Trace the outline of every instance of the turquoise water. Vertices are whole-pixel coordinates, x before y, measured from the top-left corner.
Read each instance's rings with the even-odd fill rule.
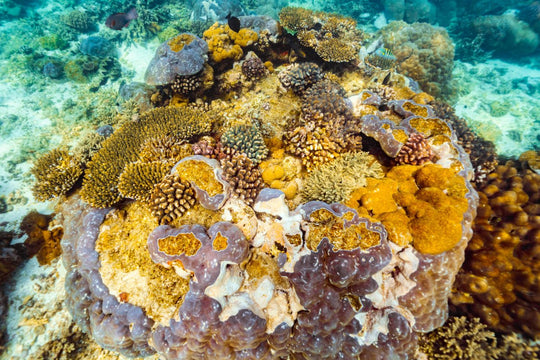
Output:
[[[144,82],[144,73],[159,44],[178,33],[189,32],[202,36],[202,32],[215,22],[226,23],[228,16],[267,15],[277,20],[280,9],[287,6],[303,6],[310,9],[337,13],[354,18],[358,27],[371,35],[362,48],[367,49],[379,40],[404,63],[410,56],[399,57],[405,45],[417,49],[424,55],[431,48],[433,60],[421,71],[403,65],[401,70],[418,83],[421,89],[452,105],[456,111],[479,136],[493,143],[499,157],[516,159],[526,150],[540,151],[540,4],[536,1],[453,1],[401,0],[311,1],[303,2],[243,0],[165,1],[140,0],[135,3],[121,0],[109,1],[28,1],[4,0],[0,5],[0,228],[5,239],[1,245],[6,249],[26,240],[19,228],[20,221],[31,209],[47,215],[54,212],[54,202],[37,202],[32,194],[33,176],[30,171],[39,156],[56,147],[74,147],[101,127],[115,123],[118,115],[130,107],[119,94],[120,86],[133,82]],[[26,356],[37,355],[50,340],[66,335],[60,329],[70,322],[68,315],[55,313],[49,306],[63,307],[61,297],[55,297],[63,288],[61,282],[49,281],[47,291],[33,291],[36,283],[63,276],[61,265],[43,267],[24,261],[9,277],[5,275],[0,310],[4,326],[0,326],[0,357],[8,359],[24,349]],[[452,45],[443,45],[435,40],[428,45],[422,38],[423,27],[407,27],[414,23],[425,23],[450,37]],[[49,321],[22,323],[23,314],[29,307],[40,308],[42,320],[50,316]],[[125,28],[113,29],[106,25],[107,17],[119,13],[116,18],[126,22]],[[385,29],[396,24],[408,30],[397,35],[385,35]],[[125,14],[134,5],[138,13],[137,19],[127,19]],[[34,300],[24,302],[28,294],[38,293]]]

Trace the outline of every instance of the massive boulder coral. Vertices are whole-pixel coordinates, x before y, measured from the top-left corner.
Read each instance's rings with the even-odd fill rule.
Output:
[[[397,59],[397,70],[401,73],[411,77],[419,83],[423,90],[435,96],[440,96],[448,93],[452,75],[454,55],[454,46],[446,30],[424,23],[407,24],[402,21],[394,21],[380,30],[385,45],[390,49]]]
[[[477,204],[477,195],[471,185],[472,167],[452,128],[402,82],[391,82],[392,100],[364,89],[369,80],[360,69],[348,68],[340,75],[325,73],[315,64],[291,68],[289,73],[269,72],[256,87],[244,86],[240,96],[227,96],[196,107],[164,107],[141,115],[138,120],[116,130],[93,157],[86,172],[82,191],[61,203],[59,210],[65,233],[63,245],[67,275],[68,308],[76,322],[104,347],[132,357],[156,354],[167,359],[215,358],[246,359],[310,358],[330,359],[387,358],[413,359],[416,355],[418,334],[442,326],[448,315],[447,301],[455,275],[462,262]],[[310,175],[335,172],[328,180],[339,197],[301,198],[307,192]],[[177,162],[153,188],[140,176],[134,164],[171,163]],[[430,150],[430,158],[398,155],[414,148],[409,139],[422,136],[422,151]],[[136,190],[140,184],[145,198],[119,202],[123,185]],[[359,178],[373,176],[365,181],[336,181],[357,171]],[[162,151],[153,151],[165,135],[174,137]],[[195,155],[188,156],[176,146],[191,144]],[[449,223],[440,226],[435,220],[445,216]],[[329,189],[320,175],[317,181]],[[416,164],[396,165],[407,160]]]
[[[474,225],[474,235],[467,249],[465,262],[456,279],[455,290],[451,297],[452,304],[460,311],[479,317],[489,326],[502,332],[518,331],[536,339],[540,338],[540,287],[539,282],[540,270],[537,257],[540,241],[540,175],[528,169],[520,169],[520,164],[509,162],[497,167],[495,171],[488,176],[484,184],[479,188],[480,202]]]

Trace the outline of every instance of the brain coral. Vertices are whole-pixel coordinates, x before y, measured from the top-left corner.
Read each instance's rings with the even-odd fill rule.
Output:
[[[451,127],[402,82],[389,83],[395,94],[381,106],[381,98],[358,87],[369,82],[362,71],[348,66],[341,74],[326,74],[318,67],[318,80],[305,86],[302,95],[315,86],[306,98],[280,88],[278,72],[268,72],[257,87],[245,85],[240,96],[217,96],[207,104],[200,98],[194,107],[165,107],[148,112],[113,133],[90,161],[80,195],[74,194],[60,205],[65,236],[62,241],[67,274],[67,307],[78,325],[104,347],[132,357],[153,355],[168,359],[413,359],[417,350],[418,334],[440,327],[448,316],[448,298],[455,275],[463,260],[477,206],[477,195],[470,183],[472,168]],[[170,144],[189,143],[197,155],[182,157],[152,192],[149,206],[144,200],[122,201],[118,190],[120,174],[142,159],[142,150],[164,135],[177,138]],[[432,161],[416,165],[397,165],[391,161],[407,143],[411,134],[421,134],[433,152]],[[307,201],[301,196],[312,172],[328,164],[326,184],[321,177],[318,182],[342,195],[338,198]],[[355,184],[340,179],[368,168],[377,176]],[[275,181],[295,184],[294,192],[265,187],[266,183],[279,188]],[[175,145],[162,151],[176,159]],[[316,84],[326,76],[336,83]],[[335,104],[322,96],[328,89]],[[358,153],[360,143],[370,155]],[[226,70],[215,67],[219,77]],[[343,88],[354,94],[348,99]]]
[[[449,85],[452,75],[454,55],[454,46],[446,31],[442,28],[435,27],[426,23],[420,23],[408,24],[402,21],[395,21],[381,29],[382,39],[396,57],[397,69],[400,73],[411,77],[419,83],[423,90],[435,96],[445,95],[449,90]]]

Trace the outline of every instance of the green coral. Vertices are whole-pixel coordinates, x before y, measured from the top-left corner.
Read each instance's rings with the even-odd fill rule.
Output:
[[[221,140],[224,145],[244,154],[256,165],[266,158],[268,151],[261,133],[257,126],[239,125],[228,129],[222,136]]]
[[[149,202],[154,186],[162,181],[165,176],[170,170],[172,166],[169,164],[159,161],[153,162],[138,162],[127,164],[119,178],[118,187],[120,194],[125,197],[147,202]]]
[[[73,186],[82,174],[82,170],[78,161],[65,150],[53,149],[38,159],[31,171],[35,177],[36,181],[32,189],[34,197],[39,201],[44,201],[66,194]]]
[[[365,152],[347,152],[330,162],[325,163],[311,172],[307,178],[302,194],[306,201],[315,200],[323,201],[327,203],[344,202],[348,199],[353,191],[358,188],[365,186],[367,177],[380,178],[385,176],[381,166],[372,155]]]
[[[39,38],[39,42],[42,48],[46,50],[62,50],[67,48],[68,46],[68,42],[58,35],[56,34],[51,34]]]
[[[155,108],[143,114],[137,122],[126,123],[107,139],[103,142],[103,146],[94,156],[90,162],[84,176],[81,198],[94,207],[108,207],[121,200],[122,196],[118,190],[118,179],[124,169],[125,165],[140,160],[140,150],[143,143],[148,139],[164,136],[174,136],[178,141],[191,139],[195,137],[210,132],[212,125],[210,119],[202,110],[184,107]]]

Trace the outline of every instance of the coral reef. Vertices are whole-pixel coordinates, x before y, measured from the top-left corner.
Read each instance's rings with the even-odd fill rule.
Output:
[[[363,41],[367,37],[364,33],[356,28],[356,21],[351,18],[346,17],[336,14],[331,14],[323,12],[317,12],[302,8],[289,6],[281,9],[279,16],[281,25],[289,32],[294,34],[302,46],[311,49],[323,60],[329,62],[348,62],[356,58],[360,47]]]
[[[67,151],[59,149],[54,149],[39,158],[30,172],[35,176],[35,182],[32,191],[35,198],[39,201],[45,201],[66,194],[74,185],[83,173],[83,171],[77,159],[70,155]]]
[[[102,37],[96,36],[89,36],[82,41],[80,45],[80,51],[84,54],[90,56],[101,58],[109,57],[114,55],[114,47],[111,42],[106,39]]]
[[[142,115],[136,123],[127,123],[116,131],[104,141],[102,147],[92,158],[84,175],[83,186],[81,193],[82,198],[93,206],[98,207],[104,207],[111,206],[122,198],[118,190],[118,178],[127,164],[138,160],[141,146],[147,139],[156,138],[162,136],[173,135],[179,140],[188,140],[208,132],[211,128],[211,122],[204,112],[191,108],[168,107],[151,110]]]
[[[35,255],[40,265],[49,265],[54,259],[58,258],[61,254],[60,239],[62,238],[63,232],[62,228],[58,226],[55,227],[49,226],[53,216],[41,214],[35,211],[32,211],[23,218],[19,227],[28,236],[24,243],[26,250],[26,254],[30,257]]]
[[[411,77],[419,83],[423,90],[437,97],[448,94],[452,74],[454,54],[454,46],[446,30],[424,23],[407,24],[402,21],[394,21],[380,30],[384,42],[396,57],[398,71],[404,75]]]
[[[432,110],[429,95],[419,92],[415,82],[395,72],[374,67],[338,66],[330,63],[353,61],[346,54],[360,45],[364,35],[355,29],[354,21],[338,16],[290,7],[282,13],[304,27],[271,50],[270,38],[280,30],[261,28],[275,23],[257,17],[242,17],[240,32],[216,23],[203,35],[209,42],[210,61],[205,63],[204,52],[197,55],[202,62],[199,70],[189,74],[170,71],[171,78],[147,81],[158,86],[151,102],[161,107],[125,118],[87,163],[81,191],[61,200],[57,215],[64,231],[62,246],[66,270],[67,307],[77,325],[103,347],[130,357],[160,356],[167,359],[190,358],[300,359],[415,358],[419,333],[435,330],[447,320],[449,294],[469,239],[478,199],[471,183],[472,167],[451,126]],[[204,97],[199,89],[185,97],[172,89],[179,76],[197,76],[211,67],[216,76],[216,90]],[[281,66],[291,49],[311,38],[325,49],[304,48],[311,62]],[[177,55],[199,40],[184,34],[167,41],[162,54]],[[125,88],[126,97],[139,90]],[[244,58],[245,49],[254,52]],[[120,201],[127,195],[134,201]]]
[[[66,25],[74,29],[84,33],[88,31],[92,26],[92,22],[90,18],[87,13],[79,10],[73,10],[68,13],[62,16],[61,16],[60,20]]]
[[[519,164],[510,162],[499,166],[489,175],[483,185],[478,188],[480,199],[477,217],[474,224],[474,234],[467,249],[465,262],[456,279],[455,290],[450,302],[460,311],[480,317],[484,323],[500,331],[519,331],[534,338],[540,338],[540,300],[537,296],[540,292],[538,280],[539,273],[538,262],[535,257],[539,245],[540,223],[539,205],[540,201],[540,176],[528,169],[520,169]]]

